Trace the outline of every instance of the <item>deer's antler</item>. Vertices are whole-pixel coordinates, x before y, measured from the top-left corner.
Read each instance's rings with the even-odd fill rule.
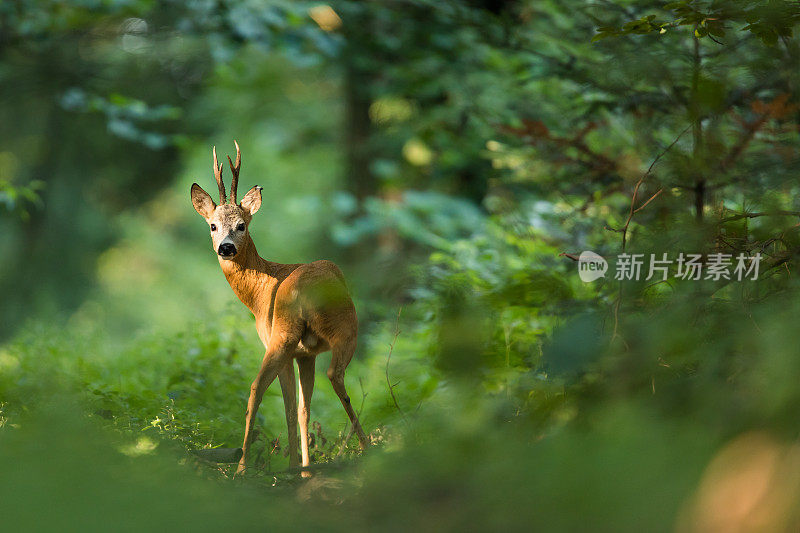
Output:
[[[235,205],[237,201],[237,192],[238,180],[241,163],[241,155],[239,146],[237,141],[233,140],[236,147],[236,163],[234,164],[229,156],[227,155],[232,174],[230,202]]]
[[[212,150],[213,156],[213,160],[214,174],[218,185],[220,198],[220,204],[224,204],[226,201],[226,196],[225,187],[222,178],[222,165],[218,164],[215,146]]]

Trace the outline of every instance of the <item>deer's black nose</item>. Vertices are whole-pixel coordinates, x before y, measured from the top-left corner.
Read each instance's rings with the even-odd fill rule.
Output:
[[[232,256],[236,254],[236,248],[234,244],[230,243],[224,243],[219,246],[218,252],[219,256],[228,257]]]

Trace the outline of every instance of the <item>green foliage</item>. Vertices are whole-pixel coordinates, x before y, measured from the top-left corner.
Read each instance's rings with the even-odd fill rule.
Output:
[[[61,104],[66,110],[81,112],[99,112],[106,116],[108,132],[121,138],[145,144],[150,149],[161,149],[170,143],[174,143],[183,138],[177,135],[170,136],[154,132],[143,131],[138,124],[143,123],[149,123],[179,119],[182,113],[181,107],[162,105],[152,108],[143,101],[129,98],[119,94],[111,94],[108,99],[98,96],[89,97],[80,88],[72,88],[64,93],[61,98]]]
[[[3,206],[5,212],[15,215],[26,221],[30,219],[30,209],[33,207],[41,207],[41,201],[38,191],[44,186],[43,182],[36,180],[22,186],[16,186],[5,180],[0,180],[0,202]]]
[[[792,35],[800,16],[795,1],[466,2],[418,0],[399,2],[226,2],[24,2],[0,6],[0,293],[0,472],[0,516],[15,529],[107,529],[108,521],[135,529],[154,528],[399,529],[609,530],[732,530],[749,516],[713,513],[729,500],[764,502],[766,530],[797,530],[797,358],[792,340],[798,287],[792,273],[800,250],[796,114],[800,48]],[[277,383],[270,388],[259,412],[253,469],[244,478],[194,457],[192,449],[239,446],[248,391],[263,353],[252,319],[230,292],[186,192],[192,181],[211,186],[210,146],[230,148],[235,137],[243,148],[242,189],[263,185],[264,205],[249,226],[262,257],[289,263],[330,257],[342,265],[359,314],[359,349],[346,375],[348,391],[375,446],[362,455],[324,372],[329,355],[319,356],[312,414],[312,458],[321,468],[309,481],[289,471],[283,404]],[[636,253],[762,254],[764,260],[758,281],[613,281],[614,254]],[[591,249],[612,263],[605,279],[583,284],[570,258]],[[753,474],[767,487],[755,495],[740,481]],[[39,513],[41,500],[52,501],[52,513]]]
[[[597,34],[592,38],[592,42],[611,37],[615,37],[635,34],[640,35],[652,33],[664,34],[669,30],[688,25],[697,39],[706,37],[721,44],[718,40],[726,37],[726,29],[734,28],[740,31],[747,31],[758,38],[766,45],[774,46],[780,38],[793,37],[793,28],[800,20],[800,9],[795,2],[780,0],[763,1],[759,0],[718,2],[690,0],[667,3],[661,7],[673,20],[663,20],[653,13],[625,23],[620,27],[612,26],[602,26],[597,29]]]

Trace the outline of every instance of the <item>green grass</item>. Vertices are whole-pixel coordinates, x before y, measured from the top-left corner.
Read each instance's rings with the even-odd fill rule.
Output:
[[[530,529],[533,524],[550,524],[550,529],[572,530],[589,520],[600,530],[633,531],[647,523],[651,530],[667,530],[699,476],[715,438],[694,424],[655,420],[647,404],[631,403],[597,410],[588,426],[551,426],[545,439],[529,415],[509,418],[505,395],[486,394],[471,380],[449,379],[422,403],[409,403],[417,386],[397,385],[400,401],[406,403],[405,419],[391,405],[385,381],[370,378],[386,368],[377,348],[355,367],[348,384],[365,383],[364,418],[376,444],[362,456],[354,439],[340,456],[345,417],[325,380],[319,379],[314,401],[314,462],[331,465],[308,480],[280,472],[288,466],[282,404],[276,383],[261,408],[254,466],[245,477],[233,478],[232,467],[206,464],[187,452],[195,448],[239,445],[248,388],[256,361],[247,323],[221,331],[201,325],[172,335],[146,334],[114,347],[106,339],[33,326],[0,351],[0,468],[4,474],[0,489],[0,513],[17,530],[103,530],[113,523],[123,530],[178,528],[208,530],[251,528],[348,530],[355,529],[424,530],[485,528]],[[406,345],[398,343],[393,354],[401,377]],[[361,395],[352,393],[358,407]]]

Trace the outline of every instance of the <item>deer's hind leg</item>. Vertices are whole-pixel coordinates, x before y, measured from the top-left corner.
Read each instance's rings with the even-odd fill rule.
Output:
[[[358,417],[352,406],[350,398],[346,391],[344,381],[345,370],[352,359],[356,345],[356,341],[355,334],[344,339],[332,343],[331,347],[332,355],[331,364],[327,372],[327,375],[349,418],[354,431],[358,438],[361,449],[364,450],[369,446],[369,441],[364,432],[359,422]]]
[[[278,375],[284,403],[287,426],[287,436],[289,449],[290,465],[292,467],[298,466],[299,462],[298,455],[297,414],[298,412],[297,407],[296,384],[293,364],[291,358],[279,373]]]
[[[302,466],[307,466],[310,464],[308,432],[308,428],[310,417],[310,409],[315,377],[315,356],[297,357],[300,385],[300,398],[298,411],[300,426],[300,433],[302,460]],[[303,471],[303,477],[307,477],[310,473]]]

